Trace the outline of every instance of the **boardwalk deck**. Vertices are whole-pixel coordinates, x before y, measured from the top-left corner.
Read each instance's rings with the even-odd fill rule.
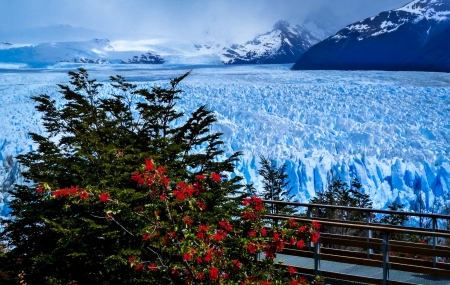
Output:
[[[329,272],[333,272],[345,274],[349,274],[380,279],[382,278],[382,269],[374,267],[350,264],[323,260],[320,263],[321,270]],[[389,279],[392,281],[398,281],[412,284],[435,285],[450,285],[450,278],[443,277],[396,270],[389,270]],[[284,264],[300,267],[312,269],[314,268],[314,259],[310,258],[293,256],[282,254],[278,254],[276,260],[278,261],[282,260]],[[347,284],[358,284],[354,282],[350,282]]]

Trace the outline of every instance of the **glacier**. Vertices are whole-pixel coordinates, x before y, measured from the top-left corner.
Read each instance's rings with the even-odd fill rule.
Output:
[[[396,201],[405,204],[408,210],[416,210],[419,196],[428,212],[438,212],[450,199],[450,73],[367,71],[291,71],[288,65],[201,66],[197,65],[164,65],[154,66],[112,65],[104,66],[60,64],[46,68],[27,68],[12,65],[0,66],[0,182],[4,190],[9,189],[13,183],[21,183],[20,167],[13,156],[35,148],[27,132],[43,133],[39,115],[30,96],[46,93],[61,103],[56,83],[68,84],[66,72],[80,66],[86,68],[92,77],[103,83],[102,93],[105,97],[113,91],[108,84],[108,76],[119,74],[141,87],[148,88],[157,85],[167,85],[170,79],[193,69],[192,73],[179,85],[184,92],[176,107],[188,114],[204,103],[214,112],[218,120],[211,130],[223,133],[225,156],[241,150],[243,154],[232,175],[240,175],[259,190],[263,188],[258,173],[260,155],[268,156],[280,165],[285,163],[295,198],[301,202],[306,202],[318,192],[323,192],[334,178],[349,182],[354,175],[360,180],[364,192],[370,195],[375,208],[386,208],[389,203]],[[0,215],[6,215],[9,196],[3,191],[0,195]]]

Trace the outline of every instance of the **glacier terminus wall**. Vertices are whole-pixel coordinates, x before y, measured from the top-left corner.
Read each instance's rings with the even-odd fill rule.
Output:
[[[419,203],[429,211],[437,212],[449,201],[450,178],[450,74],[442,73],[368,71],[290,71],[288,65],[260,65],[256,66],[216,66],[197,68],[180,85],[184,92],[177,107],[187,113],[204,104],[214,111],[218,120],[212,131],[223,132],[224,148],[227,155],[239,150],[244,153],[237,165],[235,174],[242,175],[247,183],[253,183],[257,189],[261,189],[261,183],[257,174],[260,155],[268,156],[280,164],[286,163],[294,194],[299,201],[306,202],[318,192],[323,192],[334,178],[349,182],[354,175],[363,184],[362,191],[369,194],[376,208],[386,208],[389,203],[396,201],[405,204],[408,210],[418,210]],[[59,66],[54,68],[22,70],[11,68],[0,71],[1,108],[0,117],[0,183],[5,190],[18,180],[20,167],[11,157],[34,149],[27,132],[41,132],[40,115],[34,109],[30,96],[46,93],[58,100],[56,83],[68,83],[67,70],[74,70],[75,66]],[[94,77],[105,83],[102,89],[102,97],[113,92],[106,80],[109,75],[119,74],[142,87],[167,84],[169,79],[181,75],[193,67],[187,66],[126,68],[111,65],[99,67],[84,66]],[[5,193],[0,193],[0,207],[5,215],[8,197]]]

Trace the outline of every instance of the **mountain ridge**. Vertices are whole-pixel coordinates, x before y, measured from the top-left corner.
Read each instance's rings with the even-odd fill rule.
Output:
[[[427,71],[441,71],[450,72],[450,58],[446,50],[450,50],[450,42],[442,33],[450,29],[450,0],[415,0],[398,9],[382,12],[375,16],[350,24],[336,34],[317,44],[303,54],[291,69],[308,70],[330,69],[343,70],[404,70]],[[424,56],[424,50],[428,51],[426,55],[427,61],[422,60]]]
[[[222,53],[221,58],[222,63],[227,64],[252,64],[289,63],[294,62],[307,50],[320,40],[315,37],[306,29],[297,25],[292,27],[287,21],[280,20],[274,25],[272,30],[263,34],[258,35],[252,40],[240,45],[234,44],[224,49],[224,53]]]

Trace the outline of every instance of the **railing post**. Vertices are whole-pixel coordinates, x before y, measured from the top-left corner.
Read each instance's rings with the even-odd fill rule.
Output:
[[[383,275],[382,283],[383,285],[387,285],[388,284],[389,276],[389,269],[388,265],[389,259],[389,249],[390,251],[389,242],[389,233],[387,232],[383,232],[383,238],[382,249],[383,257],[382,261]]]
[[[312,218],[312,207],[308,206],[307,212],[306,215],[307,218],[310,219]],[[312,250],[311,249],[312,246],[313,248],[313,244],[314,243],[310,242],[308,244],[308,251]]]
[[[370,240],[372,237],[372,230],[370,229],[368,230],[367,231],[367,242],[370,242]],[[371,212],[366,212],[368,216],[367,217],[367,225],[369,225],[370,227],[371,219]],[[367,258],[370,259],[370,255],[373,254],[373,249],[371,248],[367,248]]]
[[[320,245],[321,239],[319,236],[319,240],[314,244],[314,273],[316,276],[321,274],[320,271]]]
[[[433,217],[432,220],[432,228],[433,232],[435,232],[437,228],[437,221],[436,217]],[[437,237],[433,235],[432,240],[433,249],[436,249],[437,241]],[[433,268],[436,268],[437,257],[435,254],[433,257]]]
[[[312,207],[308,206],[307,212],[306,215],[307,218],[312,218]]]

